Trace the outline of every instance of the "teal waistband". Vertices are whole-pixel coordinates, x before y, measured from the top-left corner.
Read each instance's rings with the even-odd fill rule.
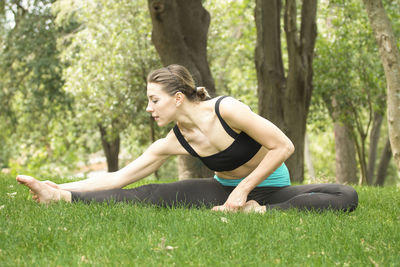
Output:
[[[280,187],[289,186],[291,185],[289,172],[284,162],[280,167],[276,169],[273,173],[258,185],[256,186],[259,187]],[[221,178],[216,175],[214,177],[218,182],[224,186],[236,186],[245,178],[239,179],[225,179]]]

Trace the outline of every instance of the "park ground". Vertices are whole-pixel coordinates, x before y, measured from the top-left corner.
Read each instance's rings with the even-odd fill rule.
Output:
[[[265,214],[219,213],[204,209],[193,209],[177,208],[171,209],[114,203],[108,204],[59,203],[47,205],[39,205],[31,200],[27,188],[17,184],[14,177],[0,174],[0,266],[7,266],[400,266],[400,187],[356,187],[359,197],[359,206],[353,213],[327,212],[272,211]]]

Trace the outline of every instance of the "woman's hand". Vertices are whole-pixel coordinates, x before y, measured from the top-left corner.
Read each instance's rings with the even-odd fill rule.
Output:
[[[224,204],[220,206],[216,206],[211,209],[214,211],[233,211],[233,212],[242,210],[246,203],[247,199],[247,193],[242,192],[237,186],[231,193],[228,198],[227,200]]]

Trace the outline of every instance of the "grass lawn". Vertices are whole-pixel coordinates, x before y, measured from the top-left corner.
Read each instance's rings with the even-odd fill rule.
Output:
[[[400,189],[395,187],[382,188],[356,187],[359,194],[359,208],[352,213],[326,212],[273,211],[265,214],[217,213],[209,210],[169,209],[123,204],[80,204],[57,203],[46,206],[31,201],[27,188],[17,184],[14,177],[0,175],[0,266],[197,266],[400,266]]]

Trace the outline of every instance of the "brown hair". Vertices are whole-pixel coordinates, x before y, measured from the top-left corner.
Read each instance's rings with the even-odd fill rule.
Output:
[[[147,77],[147,83],[157,83],[163,86],[163,90],[165,90],[168,94],[172,96],[179,92],[183,93],[190,101],[203,101],[211,98],[207,91],[205,87],[195,87],[195,83],[191,75],[188,70],[184,67],[180,65],[173,64],[166,67],[155,70],[149,73]]]

